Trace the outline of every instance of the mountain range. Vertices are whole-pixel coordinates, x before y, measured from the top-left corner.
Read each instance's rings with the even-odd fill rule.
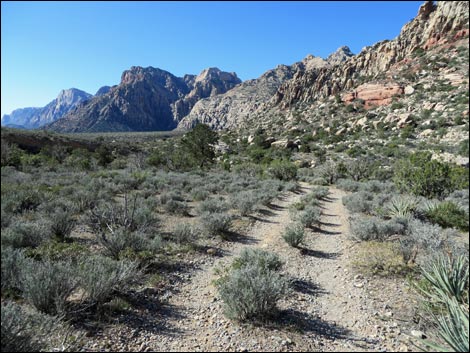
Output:
[[[235,73],[224,72],[216,68],[209,68],[196,75],[177,77],[166,71],[156,68],[134,66],[123,72],[120,83],[114,87],[103,86],[94,96],[76,89],[62,91],[58,98],[43,108],[30,108],[18,109],[2,118],[2,125],[21,126],[28,128],[43,128],[61,132],[142,131],[182,129],[190,129],[198,123],[204,123],[217,130],[261,126],[269,128],[273,126],[273,119],[286,119],[301,107],[308,106],[333,98],[347,105],[361,101],[366,109],[373,107],[388,105],[395,99],[404,95],[408,81],[396,75],[403,68],[412,65],[417,54],[443,48],[458,40],[468,37],[468,1],[440,2],[427,1],[420,8],[416,17],[404,25],[399,35],[394,40],[386,40],[365,48],[355,56],[347,47],[342,47],[325,59],[310,55],[293,65],[280,65],[256,79],[242,82]]]

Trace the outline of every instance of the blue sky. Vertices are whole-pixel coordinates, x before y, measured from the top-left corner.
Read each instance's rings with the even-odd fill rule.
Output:
[[[325,57],[342,45],[348,45],[354,53],[381,40],[395,38],[403,25],[415,17],[422,1],[366,2],[335,1],[311,2],[280,1],[276,2],[56,2],[35,2],[1,1],[1,114],[10,113],[13,109],[34,106],[43,106],[55,98],[61,89],[75,87],[93,94],[102,86],[118,84],[123,71],[133,66],[152,66],[166,70],[180,77],[186,73],[197,74],[207,67],[217,67],[225,71],[235,71],[242,80],[255,78],[279,64],[292,64],[309,54]]]

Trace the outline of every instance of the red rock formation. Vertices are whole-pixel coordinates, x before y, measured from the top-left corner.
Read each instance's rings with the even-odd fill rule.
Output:
[[[388,84],[364,84],[357,87],[353,92],[347,93],[342,96],[342,101],[348,104],[357,99],[364,101],[364,105],[366,109],[370,108],[374,106],[378,106],[387,105],[391,103],[393,97],[398,96],[404,94],[404,88],[397,84],[392,83]]]

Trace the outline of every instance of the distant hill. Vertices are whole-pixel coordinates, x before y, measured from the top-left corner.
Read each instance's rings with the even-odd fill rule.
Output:
[[[2,126],[6,126],[20,128],[33,129],[38,128],[51,123],[59,119],[73,108],[91,98],[91,94],[85,92],[75,88],[70,88],[72,89],[63,90],[59,93],[58,97],[42,108],[23,108],[14,110],[11,114],[3,116],[1,120]]]
[[[84,104],[79,106],[72,110],[61,119],[47,126],[46,129],[62,132],[92,132],[115,131],[138,131],[171,130],[175,128],[180,120],[189,113],[196,102],[204,98],[224,93],[241,82],[235,73],[224,72],[216,68],[210,68],[202,71],[198,76],[188,75],[177,77],[166,71],[151,67],[146,68],[135,66],[123,73],[120,84],[109,89],[100,89],[95,97]]]

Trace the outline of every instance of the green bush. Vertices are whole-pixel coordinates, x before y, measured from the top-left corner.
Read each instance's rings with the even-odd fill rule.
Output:
[[[248,249],[243,251],[240,257],[233,262],[231,271],[215,282],[220,296],[224,304],[224,311],[227,317],[240,321],[258,319],[264,319],[276,314],[276,303],[288,293],[288,284],[286,280],[276,272],[281,268],[282,264],[278,256],[268,252],[256,249],[254,250]]]
[[[315,227],[320,228],[321,217],[322,213],[320,208],[316,206],[307,206],[300,214],[298,217],[298,221],[305,227],[309,228],[313,228]]]
[[[29,352],[52,351],[54,347],[55,339],[60,330],[59,323],[57,319],[36,311],[28,310],[13,302],[4,302],[2,299],[1,308],[1,352]]]
[[[298,247],[304,240],[305,236],[304,227],[301,223],[295,223],[290,225],[286,226],[284,233],[282,236],[285,241],[291,246],[294,247]]]
[[[247,216],[255,211],[256,206],[258,201],[258,199],[253,191],[242,191],[242,192],[235,194],[231,196],[231,203],[233,207],[239,210],[241,216]]]
[[[122,292],[138,280],[141,274],[138,268],[138,263],[129,261],[117,261],[101,256],[86,257],[80,262],[78,274],[80,285],[86,292],[86,297],[91,303],[102,304],[110,298],[113,292],[118,290]]]
[[[199,214],[210,213],[221,213],[227,211],[228,207],[226,203],[222,200],[216,199],[209,199],[200,203],[197,210]]]
[[[351,234],[353,238],[359,241],[385,241],[389,237],[393,235],[404,234],[406,230],[406,225],[398,219],[394,219],[386,221],[376,217],[351,217],[350,222]]]
[[[33,305],[37,309],[48,314],[58,314],[65,313],[68,306],[67,299],[70,295],[78,286],[78,282],[75,270],[69,262],[57,262],[28,260],[24,262],[23,266],[20,272],[20,287],[22,294],[26,301]]]
[[[244,248],[241,252],[239,257],[235,259],[231,268],[238,269],[245,267],[254,266],[266,271],[277,271],[281,269],[283,263],[277,254],[259,249]]]
[[[291,180],[295,180],[297,176],[297,166],[291,162],[286,160],[274,160],[270,165],[268,169],[269,174],[273,177],[280,180],[287,181]]]
[[[468,214],[462,209],[454,203],[449,201],[445,201],[436,205],[432,207],[427,211],[426,216],[432,223],[437,224],[445,228],[455,227],[462,231],[469,231],[469,223]]]
[[[408,158],[397,161],[394,166],[394,175],[393,179],[398,189],[405,192],[429,198],[443,198],[455,190],[468,187],[468,172],[459,167],[454,167],[449,164],[437,161],[431,159],[431,153],[415,153]]]
[[[34,220],[30,221],[22,219],[17,219],[6,229],[2,230],[1,241],[2,246],[11,246],[15,248],[36,247],[49,240],[51,236],[50,224],[48,222],[41,220]]]
[[[232,220],[232,216],[228,214],[224,213],[220,213],[203,213],[200,218],[201,223],[203,227],[209,235],[225,235],[229,230],[231,226]]]
[[[20,288],[20,274],[24,266],[26,259],[23,251],[18,249],[14,249],[11,247],[3,246],[2,244],[1,251],[1,287],[2,291],[19,290]]]
[[[174,239],[178,244],[180,244],[191,243],[196,241],[199,235],[199,231],[193,226],[191,224],[185,223],[179,223],[179,225],[178,223],[173,231]]]

